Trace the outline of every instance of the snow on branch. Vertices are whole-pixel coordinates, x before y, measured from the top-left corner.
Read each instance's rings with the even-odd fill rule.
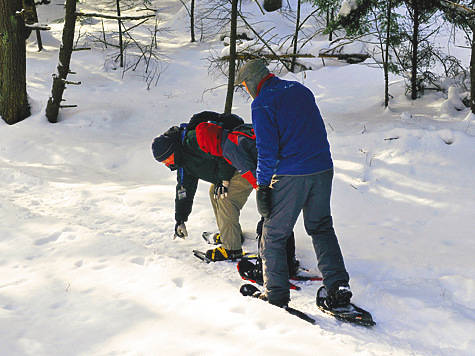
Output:
[[[47,26],[49,25],[44,25],[37,23],[33,23],[35,24],[25,24],[25,27],[32,30],[39,30],[46,31],[51,30],[51,27]]]
[[[357,8],[357,4],[355,0],[345,0],[341,5],[338,15],[339,16],[345,17],[349,15],[351,11],[355,10]]]
[[[441,0],[439,1],[443,4],[442,5],[449,7],[463,15],[474,16],[475,14],[475,9],[471,8],[458,4],[451,2],[453,1],[445,0]]]
[[[80,12],[76,12],[76,16],[89,17],[96,17],[109,19],[120,20],[137,20],[149,18],[157,16],[154,14],[145,15],[133,16],[123,16],[111,15],[100,13],[90,12],[86,13]]]

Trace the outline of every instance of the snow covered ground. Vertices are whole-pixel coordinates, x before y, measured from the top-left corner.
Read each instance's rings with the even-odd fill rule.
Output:
[[[291,305],[308,313],[318,321],[315,327],[261,301],[243,298],[237,291],[242,283],[234,263],[223,262],[206,265],[191,254],[192,249],[208,249],[200,233],[216,229],[205,181],[200,184],[188,225],[189,238],[173,240],[175,175],[154,160],[149,147],[154,137],[203,110],[223,111],[225,91],[225,79],[208,76],[207,61],[210,47],[220,51],[221,42],[189,44],[186,19],[179,1],[160,2],[167,13],[162,15],[176,30],[161,42],[171,61],[156,87],[148,90],[139,75],[104,65],[104,54],[97,50],[74,52],[71,66],[82,85],[69,87],[65,94],[68,104],[77,104],[78,108],[61,110],[59,124],[49,124],[43,115],[57,61],[62,25],[52,24],[53,30],[43,35],[45,50],[38,53],[32,36],[28,45],[28,88],[33,111],[32,117],[12,127],[0,122],[0,356],[21,355],[261,355],[473,355],[475,346],[475,245],[474,234],[475,206],[475,124],[468,110],[455,111],[456,93],[448,99],[441,94],[431,94],[413,102],[405,98],[402,78],[392,77],[391,93],[394,97],[388,110],[381,106],[383,87],[381,70],[361,65],[314,61],[314,70],[283,78],[301,81],[313,90],[326,122],[336,170],[332,202],[335,226],[350,275],[355,303],[371,311],[377,325],[371,329],[342,323],[317,311],[314,296],[320,282],[302,284],[302,291],[292,291]],[[258,216],[253,193],[242,212],[241,222],[246,233],[245,250],[257,251],[254,231]],[[296,226],[297,256],[303,265],[313,269],[316,257],[300,220]],[[236,94],[233,111],[250,123],[250,102],[243,94]]]

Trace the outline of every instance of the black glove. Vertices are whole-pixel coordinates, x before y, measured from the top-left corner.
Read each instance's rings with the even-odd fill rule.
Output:
[[[182,221],[176,221],[174,239],[177,237],[179,237],[183,239],[188,236],[187,230],[184,222]]]
[[[257,192],[256,191],[257,197],[257,205],[258,211],[264,218],[268,218],[271,214],[271,189],[269,185],[258,185]]]
[[[225,199],[223,198],[227,197],[228,191],[229,181],[223,181],[215,184],[214,193],[214,198],[216,199],[220,198]]]

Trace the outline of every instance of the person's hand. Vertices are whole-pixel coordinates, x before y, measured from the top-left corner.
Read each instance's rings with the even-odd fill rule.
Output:
[[[174,239],[177,237],[184,239],[188,236],[187,230],[184,222],[182,221],[176,221]]]
[[[256,191],[257,196],[256,196],[258,212],[261,213],[259,214],[265,218],[266,218],[270,217],[271,213],[271,189],[269,185],[258,185],[257,192]]]
[[[214,198],[217,199],[219,198],[224,199],[228,194],[228,189],[230,182],[228,181],[223,181],[216,184],[215,185],[214,194]]]

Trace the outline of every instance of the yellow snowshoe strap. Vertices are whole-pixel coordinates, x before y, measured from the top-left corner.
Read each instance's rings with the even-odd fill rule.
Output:
[[[216,251],[218,251],[222,254],[224,258],[228,258],[228,256],[226,250],[221,246],[213,250],[212,259],[215,259],[215,255]]]

